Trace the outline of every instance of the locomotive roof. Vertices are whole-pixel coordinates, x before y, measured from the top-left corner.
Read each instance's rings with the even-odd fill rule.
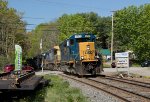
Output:
[[[69,39],[82,38],[87,38],[90,37],[95,38],[97,37],[93,34],[81,33],[77,34],[75,34],[70,36]]]
[[[67,41],[69,39],[73,39],[82,38],[90,38],[91,37],[96,39],[96,35],[95,35],[91,33],[77,33],[79,34],[75,34],[71,35],[68,39],[65,39],[61,44],[60,42],[60,45]]]

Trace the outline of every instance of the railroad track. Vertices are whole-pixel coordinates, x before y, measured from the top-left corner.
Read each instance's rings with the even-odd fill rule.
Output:
[[[61,74],[62,77],[64,77],[72,79],[81,83],[83,83],[90,86],[102,91],[106,92],[112,95],[113,96],[114,96],[122,101],[129,102],[150,102],[150,97],[146,95],[136,93],[139,91],[135,92],[134,92],[130,90],[126,90],[126,87],[119,87],[115,85],[110,84],[111,82],[109,79],[110,83],[106,82],[100,80],[100,78],[79,78],[72,76],[65,75]],[[149,92],[150,92],[150,91],[146,91]],[[107,78],[106,80],[108,80]],[[104,78],[103,79],[104,81]]]
[[[145,82],[134,80],[124,78],[120,78],[109,76],[105,76],[105,79],[115,80],[121,82],[129,83],[130,84],[139,86],[144,87],[150,88],[150,83],[146,82]],[[102,78],[102,77],[101,76],[101,78]]]
[[[127,79],[118,78],[114,77],[108,77],[102,78],[104,77],[98,77],[100,78],[96,78],[92,80],[98,81],[102,83],[105,83],[113,86],[116,87],[123,89],[127,91],[131,91],[129,92],[140,95],[144,97],[146,97],[150,99],[150,83],[146,83],[144,82],[138,81]]]

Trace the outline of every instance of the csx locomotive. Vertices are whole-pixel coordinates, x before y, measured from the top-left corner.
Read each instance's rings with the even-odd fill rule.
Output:
[[[59,46],[55,46],[48,51],[44,53],[42,54],[44,54],[43,61],[43,68],[45,69],[56,70],[60,70],[60,61],[61,59]]]
[[[99,57],[98,55],[95,48],[95,44],[96,36],[92,34],[88,34],[82,33],[80,34],[75,34],[73,35],[69,38],[63,42],[59,45],[61,54],[61,61],[60,59],[61,69],[63,71],[68,72],[80,75],[80,76],[87,75],[93,75],[100,74],[102,70],[101,63],[101,59],[99,59],[100,55]]]

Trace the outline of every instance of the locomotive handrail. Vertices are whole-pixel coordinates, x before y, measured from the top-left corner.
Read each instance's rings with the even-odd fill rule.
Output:
[[[75,61],[79,55],[79,53],[74,55],[77,55],[75,57]]]

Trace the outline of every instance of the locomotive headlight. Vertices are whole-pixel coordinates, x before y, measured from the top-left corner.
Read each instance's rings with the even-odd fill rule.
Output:
[[[96,58],[99,59],[100,58],[97,54]]]
[[[85,57],[81,56],[81,60],[85,59],[83,58]]]
[[[90,45],[87,45],[87,50],[90,50]]]

